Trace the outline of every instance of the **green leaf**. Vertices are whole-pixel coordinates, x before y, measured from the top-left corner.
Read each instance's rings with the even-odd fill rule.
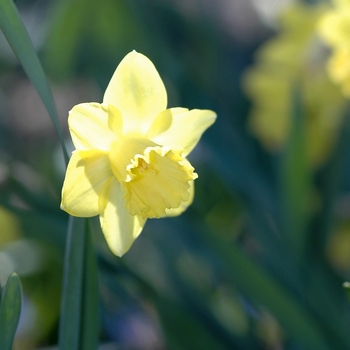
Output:
[[[76,218],[70,217],[67,240],[66,253],[64,267],[64,275],[60,322],[59,333],[59,350],[85,350],[96,349],[99,329],[98,324],[98,292],[97,267],[92,245],[90,234],[87,225],[87,219]]]
[[[40,62],[18,11],[12,0],[0,0],[0,27],[27,75],[37,91],[52,120],[61,143],[66,161],[68,162],[69,156],[64,144],[64,140],[51,90]]]
[[[5,350],[11,350],[13,341],[20,317],[22,301],[22,289],[19,277],[15,272],[9,278],[5,286],[2,297],[0,308],[0,349]]]
[[[83,331],[81,335],[81,350],[96,350],[98,346],[99,320],[99,305],[98,301],[99,297],[98,280],[98,271],[96,258],[94,252],[90,226],[88,221],[86,229],[85,252],[84,281],[83,292],[82,319],[82,327]]]
[[[86,219],[69,217],[69,224],[66,243],[64,269],[64,274],[63,289],[61,303],[61,312],[59,330],[59,350],[78,350],[80,341],[81,323],[83,292],[83,280],[84,272],[83,268],[84,262],[85,238]]]
[[[293,244],[296,258],[304,258],[307,240],[307,228],[310,212],[310,204],[312,183],[311,182],[311,170],[308,163],[306,147],[304,116],[300,91],[293,91],[290,131],[288,141],[284,150],[281,161],[281,167],[280,182],[281,188],[282,232],[286,234],[286,240]]]

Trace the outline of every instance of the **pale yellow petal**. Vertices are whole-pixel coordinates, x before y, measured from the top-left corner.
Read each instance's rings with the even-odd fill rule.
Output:
[[[153,141],[161,145],[176,146],[184,149],[183,155],[186,156],[190,153],[199,141],[204,131],[214,123],[217,115],[211,110],[199,110],[195,109],[190,111],[186,111],[182,113],[176,113],[172,115],[172,124],[167,130],[150,139]]]
[[[345,8],[350,6],[350,4],[349,0],[333,0],[334,5],[336,5],[338,7],[343,7]]]
[[[124,126],[124,133],[137,133],[144,134],[149,128],[153,121],[159,113],[166,109],[167,103],[167,94],[163,83],[156,69],[151,61],[145,56],[134,51],[125,56],[125,57],[118,66],[105,92],[103,102],[109,104],[116,106],[123,116]]]
[[[132,244],[141,232],[146,221],[138,216],[131,216],[125,207],[123,195],[120,184],[115,178],[111,178],[107,186],[105,187],[104,192],[100,199],[101,210],[100,219],[101,227],[108,245],[112,252],[116,255],[120,257],[128,251]]]
[[[332,80],[336,83],[342,83],[347,81],[350,77],[350,47],[348,48],[341,48],[334,51],[333,54],[329,60],[327,66],[329,74]]]
[[[81,217],[91,217],[99,214],[99,196],[103,187],[108,179],[112,174],[109,163],[108,155],[101,152],[94,152],[84,151],[80,153],[76,151],[73,153],[68,165],[62,191],[61,209],[74,216]]]
[[[188,191],[190,194],[189,199],[181,204],[178,208],[168,209],[166,209],[166,217],[172,217],[177,216],[181,214],[185,211],[186,211],[188,207],[192,204],[194,197],[194,181],[190,181],[189,183],[190,185],[190,189],[189,187]]]
[[[70,112],[68,122],[73,142],[77,150],[90,150],[95,149],[108,151],[112,142],[122,133],[122,120],[120,112],[118,111],[116,107],[97,103],[84,103],[74,106]]]
[[[349,39],[350,29],[348,24],[350,20],[350,3],[345,7],[341,7],[333,11],[330,11],[320,18],[318,25],[318,29],[319,33],[324,41],[330,46],[335,47],[345,46],[349,47],[350,43]]]
[[[155,119],[147,132],[146,137],[151,139],[166,131],[171,127],[173,120],[174,116],[181,113],[188,112],[188,109],[184,108],[178,108],[180,107],[176,108],[173,108],[167,109],[159,114]]]

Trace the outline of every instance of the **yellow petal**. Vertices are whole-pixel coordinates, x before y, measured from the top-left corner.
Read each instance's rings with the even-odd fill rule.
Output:
[[[113,106],[96,103],[85,103],[74,106],[70,112],[68,122],[73,142],[77,150],[88,150],[95,149],[108,151],[112,142],[122,133],[122,120],[120,112]]]
[[[173,108],[167,109],[159,114],[155,119],[147,132],[146,137],[150,139],[153,138],[166,131],[171,127],[173,120],[174,116],[177,114],[183,113],[188,111],[189,110],[185,108],[181,108],[177,107],[179,108]]]
[[[176,146],[184,149],[183,155],[186,156],[191,152],[198,142],[204,131],[214,123],[217,115],[212,111],[208,110],[200,110],[194,109],[194,110],[177,113],[172,113],[172,124],[167,130],[151,138],[152,141],[161,145],[167,145],[171,147]]]
[[[189,183],[190,187],[189,187],[188,191],[190,195],[187,201],[182,202],[180,206],[178,208],[166,209],[166,217],[172,217],[177,216],[181,214],[192,204],[194,197],[194,181],[189,181]]]
[[[348,0],[333,0],[334,5],[338,7],[343,7],[345,8],[350,6],[348,5],[350,5]]]
[[[318,27],[319,32],[323,40],[330,45],[334,47],[345,46],[349,46],[349,38],[350,30],[348,25],[350,18],[350,3],[348,3],[347,6],[342,6],[333,11],[328,12],[319,20]]]
[[[333,54],[329,60],[327,68],[328,68],[329,74],[332,80],[337,83],[342,83],[350,78],[350,48],[346,47],[345,48],[341,48],[334,50]]]
[[[120,184],[115,178],[111,178],[108,185],[105,187],[104,192],[101,196],[100,200],[101,210],[100,219],[101,227],[108,245],[112,252],[116,255],[120,257],[128,251],[134,241],[141,232],[146,221],[146,220],[139,217],[130,215],[128,211],[125,207],[123,195]]]
[[[74,216],[81,217],[91,217],[99,214],[99,196],[108,179],[112,174],[109,163],[108,155],[100,152],[96,152],[86,151],[80,152],[74,151],[68,165],[62,191],[62,196],[61,209]]]
[[[145,56],[134,51],[126,55],[117,68],[105,92],[103,102],[109,104],[116,106],[123,116],[124,126],[124,133],[136,133],[145,134],[155,118],[159,113],[166,109],[167,103],[167,94],[163,83],[156,69],[151,61]]]

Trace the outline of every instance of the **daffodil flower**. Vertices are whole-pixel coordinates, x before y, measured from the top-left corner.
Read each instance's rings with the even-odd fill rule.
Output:
[[[88,217],[99,215],[101,227],[109,247],[114,254],[121,256],[126,252],[141,232],[147,219],[179,215],[192,203],[194,192],[193,180],[197,178],[194,169],[186,158],[196,145],[202,134],[215,120],[216,114],[209,110],[190,110],[183,108],[167,108],[167,97],[166,90],[160,77],[152,62],[142,54],[133,51],[124,58],[117,68],[105,92],[102,103],[83,103],[73,107],[68,118],[69,128],[75,148],[68,165],[62,191],[62,199],[61,208],[73,216]]]
[[[304,108],[306,140],[305,149],[307,159],[311,166],[318,167],[327,160],[335,145],[342,122],[344,113],[345,101],[338,88],[328,79],[328,75],[323,68],[323,57],[320,53],[321,47],[315,34],[320,20],[324,15],[326,9],[324,4],[314,5],[308,5],[302,2],[295,2],[282,12],[278,23],[280,30],[276,36],[268,40],[256,53],[256,63],[244,73],[243,86],[247,94],[252,101],[252,108],[249,115],[248,124],[250,130],[269,151],[276,152],[283,151],[289,138],[292,124],[293,91],[297,85],[300,91]],[[350,74],[350,50],[348,56],[345,52],[332,61],[334,73],[334,80],[343,81]],[[348,65],[347,70],[342,69],[346,62]],[[350,78],[347,87],[350,92]],[[350,0],[334,0],[341,2]]]
[[[318,29],[321,39],[333,50],[327,66],[328,73],[332,81],[340,86],[342,92],[346,98],[350,98],[350,66],[349,62],[350,52],[350,28],[349,24],[350,18],[350,0],[332,0],[333,7],[324,14],[319,21],[318,25]]]

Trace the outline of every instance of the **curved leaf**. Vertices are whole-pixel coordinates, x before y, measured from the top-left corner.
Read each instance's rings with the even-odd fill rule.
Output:
[[[9,278],[5,286],[2,297],[0,308],[0,349],[5,350],[11,350],[13,341],[19,320],[21,311],[22,301],[22,289],[19,277],[15,272]]]

